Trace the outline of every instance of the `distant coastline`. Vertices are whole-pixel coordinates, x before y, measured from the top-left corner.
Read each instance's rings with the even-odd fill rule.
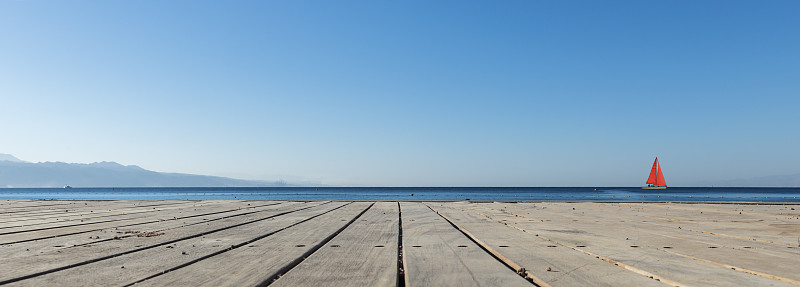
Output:
[[[271,181],[259,180],[247,180],[216,176],[150,171],[135,165],[124,165],[110,161],[87,163],[41,162],[34,163],[21,160],[9,154],[0,154],[0,188],[60,188],[65,186],[78,187],[151,187],[155,188],[166,187],[251,187],[328,186],[321,184],[310,184],[306,182],[289,182],[282,180]],[[791,188],[800,187],[800,173],[794,174],[754,177],[754,178],[695,182],[688,185],[670,185],[670,187],[686,187],[733,188],[760,187]],[[584,186],[588,188],[594,188],[597,186]]]
[[[0,160],[0,187],[13,188],[60,188],[65,186],[80,187],[180,187],[184,186],[201,187],[225,187],[246,186],[255,187],[290,186],[285,181],[269,181],[245,180],[214,176],[174,173],[165,173],[152,171],[133,165],[122,165],[115,162],[99,162],[86,164],[55,162],[47,162],[33,163],[16,160]]]

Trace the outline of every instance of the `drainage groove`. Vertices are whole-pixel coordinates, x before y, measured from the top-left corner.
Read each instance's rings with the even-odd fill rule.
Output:
[[[109,214],[97,216],[82,217],[77,217],[74,219],[63,220],[59,222],[65,222],[81,220],[87,220],[101,218],[118,216],[125,215],[143,215],[153,211],[150,210],[145,210],[141,211],[132,211],[128,213],[114,214]],[[0,227],[0,229],[4,229],[22,227],[28,227],[38,225],[42,225],[51,224],[55,222],[44,222],[42,223],[33,224],[10,226],[4,227]],[[129,220],[144,217],[133,217],[131,218],[116,219],[113,221]],[[34,218],[24,220],[25,221],[34,220],[38,220],[40,219]],[[272,204],[263,205],[261,206],[275,205],[281,203],[274,203]],[[221,212],[227,212],[239,210],[237,209],[226,211]],[[207,213],[210,214],[221,213],[219,212]],[[64,214],[63,212],[59,212],[56,214]],[[58,228],[58,226],[54,227],[49,228]],[[203,216],[201,215],[194,215],[197,216]],[[189,218],[187,217],[181,217],[184,218]],[[13,221],[16,222],[21,222],[19,221]],[[97,214],[102,214],[98,212]],[[207,215],[206,213],[202,215]],[[51,217],[47,219],[52,219]],[[6,223],[5,221],[1,223]]]
[[[270,211],[272,210],[261,210],[259,211],[253,211],[239,214],[229,215],[224,216],[216,218],[208,219],[201,221],[193,223],[185,224],[178,226],[160,229],[155,229],[151,231],[155,232],[160,232],[175,229],[181,228],[185,228],[191,226],[205,224],[216,221],[261,212]],[[102,242],[121,239],[136,236],[139,234],[131,234],[129,235],[125,235],[117,236],[117,239],[111,238],[88,242],[85,243],[72,245],[72,246],[66,248],[71,248],[83,246],[96,244]],[[195,215],[182,217],[178,217],[177,220],[188,218],[200,216],[211,215],[230,212],[240,210],[238,209],[232,210]],[[253,208],[273,205],[277,204],[268,204],[266,205],[254,206],[250,208]],[[112,228],[126,227],[128,226],[119,226]],[[146,224],[145,222],[140,224]],[[138,223],[133,225],[139,225]]]
[[[47,209],[45,210],[36,210],[24,211],[29,213],[23,214],[16,214],[13,216],[28,217],[34,215],[57,215],[55,214],[64,215],[63,209]],[[131,207],[122,207],[115,211],[134,210],[140,207],[148,207],[157,206],[170,205],[183,204],[188,205],[188,203],[170,203],[168,204],[144,205],[138,205]],[[91,209],[83,209],[79,210],[74,211],[80,212],[91,211]],[[75,206],[72,204],[65,204],[64,207],[71,206]],[[9,223],[15,221],[5,221],[2,223]],[[103,211],[98,211],[98,214],[105,212]],[[95,208],[101,208],[98,206],[92,206]],[[8,212],[11,213],[17,213],[15,212]],[[22,212],[21,210],[16,212]],[[11,219],[16,219],[12,217]]]
[[[5,209],[26,208],[34,208],[35,211],[35,207],[36,208],[48,206],[63,206],[70,205],[70,203],[65,203],[61,204],[57,204],[39,205],[20,206],[2,207]],[[20,212],[26,212],[31,210],[25,210],[23,211],[16,211],[4,212],[0,213],[1,214],[13,213]]]
[[[237,244],[230,247],[201,257],[196,259],[163,271],[160,273],[155,274],[129,284],[125,285],[125,287],[134,285],[142,282],[165,274],[185,267],[220,254],[236,249],[267,237],[275,234],[282,231],[313,219],[331,212],[344,207],[352,203],[351,202],[335,208],[313,216],[285,227],[279,229],[259,236],[242,243]]]
[[[404,269],[403,248],[403,235],[402,216],[402,212],[400,202],[397,202],[398,206],[398,216],[399,220],[398,227],[398,248],[397,252],[398,256],[397,261],[397,280],[396,287],[405,287],[405,273]]]
[[[0,246],[5,245],[48,239],[67,236],[91,232],[98,231],[106,229],[126,227],[148,224],[161,222],[165,220],[155,220],[151,221],[132,224],[122,225],[82,231],[62,234],[44,237],[35,238],[15,241],[11,242],[0,243]],[[254,211],[232,215],[226,216],[220,218],[207,220],[202,222],[196,223],[195,224],[205,223],[222,219],[246,215],[260,212],[269,211],[267,210],[261,210],[259,211]],[[183,219],[201,216],[211,215],[237,211],[241,209],[231,209],[231,210],[207,213],[181,217],[177,217],[176,219]],[[252,207],[254,208],[275,205],[282,203],[278,203],[276,204],[270,204]],[[186,226],[195,225],[193,224],[188,224]],[[115,221],[121,221],[120,219]]]
[[[261,221],[280,216],[299,211],[311,208],[316,206],[310,206],[304,208],[280,213],[267,217],[250,221],[237,224],[216,229],[188,236],[172,240],[149,246],[139,248],[115,254],[105,256],[56,268],[35,273],[2,281],[0,281],[0,285],[11,283],[44,275],[72,268],[121,256],[166,245],[185,240],[203,236],[209,234],[237,227]]]
[[[268,286],[273,283],[277,280],[282,276],[301,263],[322,247],[324,246],[340,233],[348,227],[357,220],[375,204],[372,203],[346,224],[335,232],[327,237],[318,244],[306,252],[301,256],[297,258],[279,270],[275,274],[256,286],[261,287]]]
[[[430,209],[449,223],[491,256],[512,270],[527,281],[536,286],[545,287],[551,287],[551,286],[539,278],[534,276],[524,268],[515,263],[494,250],[484,243],[443,215],[428,205],[424,204]]]

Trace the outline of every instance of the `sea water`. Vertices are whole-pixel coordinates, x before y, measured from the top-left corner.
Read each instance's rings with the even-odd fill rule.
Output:
[[[800,188],[703,187],[671,187],[665,190],[644,190],[639,187],[196,187],[166,188],[0,188],[0,200],[87,200],[136,199],[144,200],[165,199],[206,200],[211,199],[244,200],[384,200],[455,201],[466,200],[475,201],[666,201],[763,202],[800,202]]]

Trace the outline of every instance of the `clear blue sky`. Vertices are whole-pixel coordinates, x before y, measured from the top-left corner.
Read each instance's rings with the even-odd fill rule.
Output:
[[[78,162],[115,161],[153,170],[337,185],[412,186],[643,186],[654,157],[660,157],[668,185],[690,185],[697,181],[800,173],[800,1],[9,1],[0,2],[0,150],[25,160]]]

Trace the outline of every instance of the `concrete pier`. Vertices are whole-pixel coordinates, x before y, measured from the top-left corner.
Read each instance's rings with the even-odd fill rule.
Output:
[[[800,286],[800,204],[580,202],[514,202],[278,201],[94,200],[90,201],[0,201],[0,285],[21,286],[371,286]]]

